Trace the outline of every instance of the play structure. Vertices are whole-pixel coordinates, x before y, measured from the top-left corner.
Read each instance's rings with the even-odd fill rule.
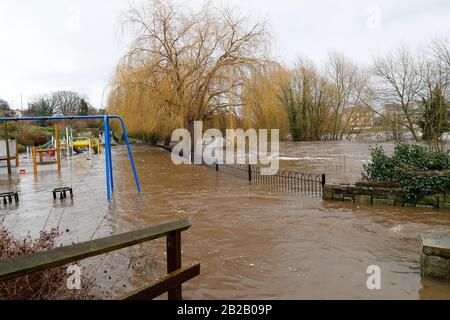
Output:
[[[0,193],[0,197],[3,201],[4,206],[5,205],[9,203],[10,204],[11,204],[14,198],[15,202],[16,203],[20,202],[19,201],[18,191],[13,191],[11,192]]]
[[[104,145],[106,176],[106,194],[109,202],[111,199],[111,194],[114,193],[114,178],[112,160],[110,131],[110,120],[119,119],[123,132],[123,136],[126,143],[129,158],[136,185],[137,192],[141,192],[139,181],[128,137],[125,125],[123,120],[120,116],[112,115],[106,116],[67,116],[45,117],[0,118],[0,122],[4,123],[6,141],[8,174],[11,176],[11,169],[9,145],[9,137],[7,133],[7,122],[32,121],[48,121],[75,120],[102,119],[104,130]],[[35,174],[37,174],[37,168],[39,164],[45,164],[44,157],[52,159],[50,163],[56,163],[58,167],[58,174],[61,174],[61,150],[65,149],[68,155],[70,149],[83,148],[92,149],[96,153],[101,153],[101,145],[100,140],[84,138],[84,140],[76,141],[69,135],[66,128],[66,137],[62,145],[59,136],[58,127],[55,123],[54,147],[52,143],[38,148],[32,147],[33,165]],[[52,191],[54,200],[59,195],[61,199],[67,198],[68,193],[72,198],[73,192],[72,187],[66,186],[59,188],[54,188]],[[7,200],[15,198],[15,191],[11,191],[5,196]],[[3,195],[4,194],[0,194],[0,199]],[[13,194],[10,199],[11,192]],[[40,161],[37,161],[38,156]]]
[[[18,165],[19,167],[19,154],[17,144],[15,140],[9,140],[8,143],[8,148],[5,140],[0,140],[0,161],[15,161],[17,167]]]
[[[15,160],[16,164],[16,169],[19,165],[19,152],[17,144],[15,140],[9,140],[9,135],[7,122],[4,125],[4,140],[0,141],[0,161],[2,160],[7,162],[7,167],[8,175],[10,176],[12,175],[11,160]],[[6,192],[0,192],[0,198],[3,202],[4,206],[9,203],[11,204],[14,198],[15,203],[19,203],[19,196],[17,191],[14,186],[14,190]]]
[[[62,140],[60,141],[58,125],[55,125],[55,134],[49,142],[38,147],[31,147],[31,155],[33,162],[33,166],[34,174],[37,175],[38,165],[46,165],[57,164],[58,175],[61,173],[61,157],[64,153],[68,159],[74,152],[79,154],[87,151],[89,160],[91,156],[91,149],[94,154],[101,154],[101,148],[100,139],[85,137],[74,137],[69,133],[72,129],[66,128],[66,134]]]
[[[48,145],[41,146],[37,148],[34,145],[32,148],[33,170],[35,175],[37,175],[38,165],[45,165],[52,164],[56,163],[57,165],[58,174],[62,173],[61,172],[61,159],[60,146],[58,126],[55,124],[55,145],[56,143],[55,149],[52,145],[48,146]],[[54,160],[44,161],[44,155],[48,159],[54,158]],[[39,163],[37,160],[37,156],[39,156]]]
[[[19,152],[16,140],[10,140],[9,137],[8,126],[5,122],[4,129],[4,134],[5,140],[0,140],[0,161],[6,161],[7,163],[8,174],[11,175],[12,171],[11,166],[11,161],[15,161],[16,163],[16,167],[20,166],[19,165]]]
[[[86,150],[89,152],[92,150],[95,154],[100,154],[101,152],[101,148],[100,139],[96,138],[78,137],[73,137],[73,139],[70,143],[72,147],[72,148],[76,153],[80,153]]]

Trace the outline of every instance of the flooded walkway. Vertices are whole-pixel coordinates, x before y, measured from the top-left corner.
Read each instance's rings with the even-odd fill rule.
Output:
[[[450,233],[450,211],[359,205],[350,203],[328,202],[295,194],[284,193],[249,185],[247,181],[199,166],[176,166],[171,163],[169,154],[159,148],[136,146],[134,152],[143,191],[137,196],[125,148],[119,147],[113,150],[116,191],[112,204],[107,204],[104,183],[104,161],[101,155],[90,162],[81,156],[72,163],[72,183],[75,188],[75,197],[72,203],[53,202],[49,191],[55,182],[50,171],[42,170],[36,180],[30,168],[28,174],[20,176],[21,202],[19,206],[0,210],[0,218],[17,235],[24,235],[30,230],[34,235],[42,229],[57,226],[65,232],[62,238],[64,243],[79,242],[107,235],[186,218],[192,223],[191,229],[183,234],[183,265],[198,261],[202,266],[201,276],[184,285],[185,298],[190,299],[346,299],[381,298],[389,299],[450,298],[450,286],[446,283],[421,280],[419,266],[420,243],[417,234],[431,232]],[[352,154],[348,151],[352,147],[332,143],[313,154],[313,145],[283,145],[282,156],[303,159],[282,161],[284,167],[297,168],[301,171],[324,172],[334,181],[358,179],[363,161],[368,160],[367,144]],[[152,272],[126,272],[130,279],[124,286],[138,286],[165,272],[165,250],[163,240],[140,248],[142,255],[149,253],[152,258]],[[366,285],[366,270],[369,265],[380,265],[382,273],[382,291],[369,291]],[[116,259],[125,259],[119,255],[105,258],[104,269],[112,270]],[[346,173],[342,173],[337,161],[332,160],[335,156],[344,158]],[[63,183],[68,182],[67,162],[63,162]],[[320,165],[307,158],[331,158]],[[124,278],[123,274],[116,270],[114,275]],[[2,187],[7,183],[1,180]]]

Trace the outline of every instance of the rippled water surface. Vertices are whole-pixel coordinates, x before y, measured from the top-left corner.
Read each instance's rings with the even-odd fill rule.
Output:
[[[47,167],[41,167],[38,177],[34,179],[31,167],[24,167],[30,172],[14,177],[21,194],[21,205],[0,209],[0,216],[6,225],[18,236],[57,226],[64,231],[63,243],[79,242],[121,232],[181,219],[188,219],[193,227],[182,235],[183,263],[201,262],[202,275],[183,286],[186,299],[272,299],[393,298],[407,299],[450,298],[450,284],[421,279],[419,264],[420,245],[418,234],[423,233],[450,233],[450,211],[382,206],[355,205],[351,203],[325,202],[320,199],[266,189],[248,184],[246,180],[198,166],[176,166],[171,163],[169,153],[158,148],[143,146],[133,147],[143,191],[137,196],[125,148],[120,147],[113,149],[116,191],[112,204],[107,204],[104,183],[104,157],[98,156],[89,161],[82,155],[71,161],[71,179],[67,161],[63,161],[63,172],[60,178]],[[284,144],[281,149],[283,158],[282,167],[307,172],[326,173],[328,182],[351,182],[359,179],[363,163],[369,159],[368,144],[336,143],[320,143]],[[124,252],[119,252],[102,258],[99,273],[109,274],[98,278],[105,287],[116,278],[123,279],[122,292],[145,284],[165,272],[165,241],[159,241]],[[75,188],[74,202],[53,202],[50,191],[53,185],[66,185],[71,183]],[[379,265],[382,271],[382,291],[367,290],[367,268],[371,265]],[[150,256],[151,263],[133,271],[121,266],[129,263],[130,256]],[[3,189],[9,189],[2,167],[0,182]],[[386,150],[392,150],[392,145],[385,145]]]

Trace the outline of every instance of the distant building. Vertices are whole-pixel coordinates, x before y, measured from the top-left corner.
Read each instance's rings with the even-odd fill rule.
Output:
[[[401,105],[399,104],[386,104],[383,109],[383,113],[385,116],[392,115],[399,115],[403,114],[403,110]]]
[[[366,130],[372,128],[376,124],[376,120],[375,113],[370,107],[364,106],[350,106],[345,109],[344,113],[344,117],[349,126],[350,131],[359,131]]]
[[[404,111],[401,105],[399,104],[385,104],[383,110],[383,115],[387,117],[394,118],[394,119],[398,118],[402,120],[406,120],[406,116]],[[415,122],[417,122],[423,114],[425,110],[424,103],[420,101],[414,101],[408,106],[407,110],[408,114],[410,114]]]
[[[404,125],[408,123],[406,115],[401,105],[399,104],[385,104],[383,110],[383,120],[385,129],[389,132],[388,135],[391,139],[398,140],[405,138],[405,134],[408,138],[412,138],[411,134],[407,128]],[[414,127],[417,131],[419,129],[418,122],[423,115],[425,111],[425,104],[421,101],[414,101],[407,107],[407,112],[411,119]],[[420,131],[418,133],[420,136]]]
[[[18,118],[23,116],[22,112],[19,110],[7,110],[0,112],[1,116],[11,118]]]

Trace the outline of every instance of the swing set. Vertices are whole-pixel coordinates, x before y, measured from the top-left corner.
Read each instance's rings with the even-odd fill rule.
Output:
[[[110,120],[118,119],[120,121],[123,132],[123,136],[126,142],[128,154],[136,185],[137,192],[140,193],[141,189],[131,149],[125,124],[122,117],[115,115],[99,115],[95,116],[66,116],[44,117],[32,117],[8,118],[0,117],[0,122],[7,124],[7,122],[32,121],[49,121],[76,120],[103,119],[104,133],[105,162],[106,172],[106,192],[108,203],[111,199],[111,196],[114,192],[114,179],[112,163],[111,143],[110,136]],[[73,193],[71,187],[64,187],[53,190],[53,197],[56,198],[56,193],[59,192],[62,199],[66,197],[68,191],[72,197]],[[14,190],[14,194],[8,192],[6,196],[11,201],[13,196],[18,203],[18,195]],[[55,151],[57,160],[60,158],[60,149],[58,147]],[[8,160],[8,174],[11,175],[11,165]],[[5,136],[6,143],[8,146],[8,136]],[[59,139],[56,139],[57,143],[59,144]],[[4,196],[0,193],[0,197]],[[60,171],[60,164],[58,167]]]

